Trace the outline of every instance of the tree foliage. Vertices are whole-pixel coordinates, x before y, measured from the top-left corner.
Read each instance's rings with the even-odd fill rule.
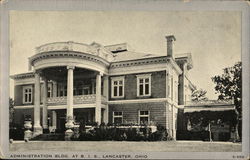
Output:
[[[201,101],[208,100],[208,98],[206,96],[207,91],[206,91],[202,89],[198,89],[194,91],[193,90],[191,97],[192,101]]]
[[[13,123],[14,111],[14,100],[11,98],[9,98],[9,123],[12,124]]]
[[[242,109],[242,64],[241,62],[237,62],[234,66],[226,68],[222,71],[224,71],[222,75],[219,75],[212,77],[212,81],[216,84],[215,89],[218,94],[219,94],[218,99],[221,100],[233,100],[236,107],[237,112],[238,112],[240,117],[241,117]]]

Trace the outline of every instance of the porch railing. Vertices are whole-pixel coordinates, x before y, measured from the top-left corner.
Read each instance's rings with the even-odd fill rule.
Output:
[[[78,95],[73,97],[73,100],[74,104],[91,104],[96,102],[96,96],[95,94],[91,94],[89,95]],[[48,98],[48,104],[51,105],[63,105],[67,104],[67,97],[65,96],[61,96],[63,97],[52,97]],[[101,99],[102,103],[106,103],[106,97],[102,96]]]

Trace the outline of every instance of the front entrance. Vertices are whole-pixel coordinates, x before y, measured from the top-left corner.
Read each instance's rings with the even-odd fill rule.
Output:
[[[61,109],[63,110],[56,110],[57,118],[57,126],[56,127],[58,132],[64,132],[65,130],[66,116],[66,109]]]
[[[74,123],[76,124],[80,124],[81,121],[87,125],[92,125],[95,120],[95,109],[93,108],[85,108],[83,109],[74,109]],[[61,132],[59,133],[65,132],[66,128],[65,129],[66,117],[66,109],[61,109],[59,110],[55,110],[56,112],[57,122],[56,124],[57,132]]]
[[[74,117],[75,123],[79,123],[82,122],[86,124],[92,124],[95,120],[95,109],[93,108],[86,108],[84,109],[74,109]]]

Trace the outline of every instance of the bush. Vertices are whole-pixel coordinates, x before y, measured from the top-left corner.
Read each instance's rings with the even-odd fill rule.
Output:
[[[24,138],[24,133],[25,129],[21,126],[16,124],[12,124],[14,125],[10,126],[9,131],[9,139],[18,140],[23,140]]]
[[[157,131],[153,133],[152,133],[150,128],[147,126],[142,127],[144,128],[138,128],[126,127],[122,128],[118,125],[112,126],[112,124],[102,124],[98,126],[100,127],[96,127],[88,132],[84,131],[83,133],[82,131],[78,140],[83,141],[103,141],[107,140],[124,141],[155,141],[168,140],[167,137],[168,133],[167,135],[166,129],[162,126],[157,126]]]
[[[196,131],[198,132],[184,131],[186,132],[182,131],[184,132],[177,132],[177,139],[180,140],[196,140],[209,141],[209,132],[207,131]]]

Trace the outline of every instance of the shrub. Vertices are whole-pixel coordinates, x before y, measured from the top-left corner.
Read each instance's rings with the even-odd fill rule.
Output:
[[[15,140],[23,140],[24,138],[24,134],[25,128],[24,130],[23,126],[15,124],[14,123],[11,127],[10,125],[9,132],[9,138]]]
[[[114,126],[110,123],[106,124],[108,125],[102,124],[87,132],[85,131],[80,133],[78,140],[83,141],[87,141],[85,140],[92,141],[98,141],[102,140],[103,141],[107,140],[124,141],[124,140],[129,141],[154,141],[171,140],[170,137],[167,137],[168,135],[165,128],[163,126],[159,125],[157,127],[157,131],[153,133],[149,127],[145,125],[143,127],[139,128],[132,128],[132,125],[130,124],[123,128],[117,125],[114,125]]]

